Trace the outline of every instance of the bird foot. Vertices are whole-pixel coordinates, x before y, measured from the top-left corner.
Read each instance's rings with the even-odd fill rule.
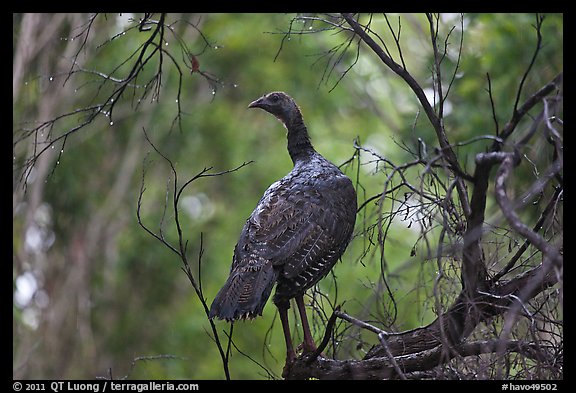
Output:
[[[303,353],[300,357],[301,359],[308,357],[309,360],[315,360],[317,357],[326,358],[326,355],[322,352],[316,356],[312,355],[317,351],[317,347],[313,344],[308,343],[308,345],[304,342],[303,342],[297,346],[297,351]],[[296,360],[297,357],[295,352],[291,351],[291,352],[287,354],[286,362],[283,368],[282,376],[285,380],[290,374],[291,369]],[[313,356],[313,359],[309,358]]]
[[[305,354],[311,354],[317,351],[317,348],[313,342],[311,343],[306,343],[306,341],[303,341],[302,343],[297,346],[297,350],[302,353]],[[327,358],[325,354],[321,352],[318,356],[325,358]]]

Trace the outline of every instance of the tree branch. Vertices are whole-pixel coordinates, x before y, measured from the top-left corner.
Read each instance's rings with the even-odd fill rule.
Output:
[[[563,258],[555,247],[521,221],[515,211],[512,203],[506,195],[506,190],[505,183],[509,176],[515,163],[514,155],[510,154],[505,155],[498,170],[495,183],[495,191],[497,203],[500,207],[503,214],[506,218],[512,228],[542,252],[546,260],[547,258],[553,264],[557,266],[561,266],[563,262]]]
[[[563,72],[561,72],[548,83],[528,98],[521,107],[514,111],[512,116],[500,134],[502,141],[506,140],[513,132],[520,121],[534,106],[542,101],[542,99],[555,90],[559,88],[563,81]],[[500,147],[502,142],[495,141],[491,150],[496,152]]]
[[[209,308],[202,291],[201,276],[197,281],[189,265],[186,251],[188,242],[184,238],[182,229],[179,218],[179,202],[183,191],[195,181],[201,178],[219,176],[237,171],[253,161],[246,162],[237,167],[232,169],[214,173],[210,173],[211,167],[206,167],[187,181],[181,186],[179,186],[178,179],[178,174],[174,165],[171,160],[156,147],[149,138],[144,128],[143,131],[146,139],[155,151],[158,154],[167,162],[170,168],[174,179],[173,184],[172,204],[174,220],[174,224],[178,234],[178,243],[176,247],[165,239],[161,229],[159,235],[145,225],[141,216],[142,199],[145,190],[144,185],[145,173],[143,170],[142,181],[137,206],[137,214],[138,222],[144,230],[163,244],[169,249],[178,255],[183,264],[182,269],[188,278],[198,297],[203,307],[205,315],[208,317],[209,313]],[[229,366],[229,350],[224,350],[220,341],[216,327],[212,319],[207,318],[211,328],[214,340],[218,348],[222,362],[226,379],[230,380]],[[198,258],[199,271],[201,267],[203,252],[203,238],[201,234]],[[229,338],[231,340],[232,326]]]
[[[542,346],[520,340],[505,340],[496,339],[464,343],[454,347],[452,351],[446,353],[441,346],[415,353],[395,357],[393,361],[386,357],[376,357],[365,360],[339,360],[319,358],[310,364],[300,360],[293,364],[290,375],[290,379],[306,379],[310,378],[347,380],[352,379],[370,380],[393,379],[399,378],[407,379],[407,374],[415,372],[429,370],[440,365],[445,364],[456,357],[476,356],[489,353],[517,352],[535,360],[552,362],[553,356],[547,353]]]
[[[483,353],[507,351],[521,352],[529,357],[540,356],[534,353],[543,351],[541,345],[517,341],[463,342],[478,324],[496,316],[503,314],[516,304],[519,298],[529,299],[558,283],[558,276],[540,265],[503,284],[494,286],[489,293],[478,293],[473,301],[474,307],[469,307],[470,301],[465,293],[461,293],[448,311],[426,326],[399,333],[387,333],[373,326],[339,311],[335,315],[378,334],[385,333],[387,342],[387,348],[382,344],[374,346],[362,360],[333,360],[320,357],[311,362],[308,354],[297,359],[286,378],[293,379],[315,378],[322,379],[386,379],[399,377],[395,366],[388,356],[392,354],[397,365],[404,374],[417,371],[429,370],[441,364],[445,364],[456,356],[471,356]],[[442,330],[460,336],[451,338],[453,345],[446,347],[446,339],[442,339]]]
[[[466,173],[460,166],[459,162],[455,153],[451,146],[444,129],[442,118],[438,117],[433,108],[428,101],[424,92],[419,84],[407,70],[389,57],[384,51],[372,38],[354,17],[348,13],[341,14],[347,22],[353,29],[356,34],[367,44],[382,61],[384,64],[404,80],[415,94],[434,129],[441,148],[449,165],[454,171],[458,178],[456,187],[458,194],[465,216],[468,217],[470,212],[468,197],[465,185],[463,180],[459,178],[458,173]]]
[[[462,280],[463,286],[473,292],[477,282],[484,283],[486,276],[486,269],[481,248],[482,230],[484,223],[488,187],[491,168],[510,154],[501,152],[500,151],[503,142],[513,131],[522,117],[548,94],[554,90],[562,80],[562,73],[561,73],[526,100],[524,104],[517,110],[515,110],[512,118],[507,124],[500,134],[500,138],[494,140],[490,153],[481,153],[476,156],[476,166],[474,176],[474,186],[470,203],[471,213],[468,220],[468,225],[464,240],[462,271]]]
[[[563,192],[563,187],[557,187],[554,193],[546,207],[544,209],[540,217],[532,229],[533,232],[538,232],[542,227],[545,221],[549,219],[551,213],[558,202],[559,199]],[[492,277],[491,282],[495,283],[512,269],[520,257],[526,250],[530,244],[530,240],[527,239],[507,263],[504,268],[500,270],[497,274]]]

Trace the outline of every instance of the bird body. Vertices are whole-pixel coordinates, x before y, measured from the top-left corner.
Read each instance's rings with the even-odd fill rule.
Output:
[[[214,299],[209,316],[231,321],[255,317],[261,314],[275,283],[277,284],[273,301],[279,308],[286,337],[287,345],[291,346],[286,313],[291,298],[296,298],[301,312],[304,308],[302,298],[305,291],[313,286],[328,273],[345,250],[351,238],[355,222],[356,210],[356,194],[351,181],[333,164],[327,160],[312,147],[300,110],[291,97],[281,92],[272,92],[251,103],[249,107],[261,108],[276,116],[287,128],[288,151],[295,166],[290,172],[267,189],[243,227],[235,250],[229,278]],[[305,336],[311,346],[311,338],[306,321]]]

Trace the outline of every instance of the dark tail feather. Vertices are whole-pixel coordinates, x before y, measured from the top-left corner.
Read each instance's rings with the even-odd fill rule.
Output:
[[[229,321],[240,319],[253,318],[261,314],[277,278],[277,274],[270,261],[262,266],[248,270],[245,266],[237,270],[233,270],[225,284],[215,297],[210,309],[209,318],[215,317]]]

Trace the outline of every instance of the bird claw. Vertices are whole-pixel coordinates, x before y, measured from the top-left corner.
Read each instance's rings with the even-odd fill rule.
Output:
[[[313,354],[317,351],[317,347],[311,350],[304,350],[304,343],[302,343],[297,346],[297,351],[300,352],[302,351],[302,355],[298,359],[310,362],[314,361],[318,357],[322,358],[326,358],[326,355],[322,352],[316,356]],[[283,368],[282,375],[283,379],[287,379],[293,366],[297,359],[295,353],[293,356],[287,355],[286,362]]]
[[[316,345],[312,342],[313,343],[308,343],[305,341],[304,341],[298,345],[297,348],[298,351],[306,354],[315,352],[317,349]]]

